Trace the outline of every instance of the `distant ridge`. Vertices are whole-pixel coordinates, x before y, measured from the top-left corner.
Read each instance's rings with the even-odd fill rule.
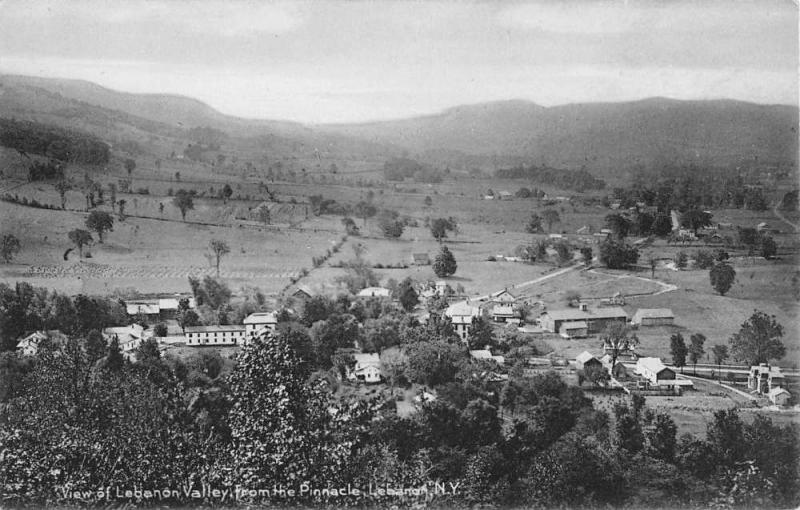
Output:
[[[118,92],[87,81],[0,75],[0,94],[4,87],[16,94],[0,95],[0,113],[28,112],[65,126],[86,125],[84,114],[103,118],[97,121],[96,135],[117,111],[156,124],[155,128],[136,121],[137,129],[177,131],[198,126],[213,127],[240,138],[269,137],[283,154],[334,147],[338,154],[375,161],[403,153],[439,165],[498,167],[521,163],[587,169],[604,177],[619,174],[622,170],[657,164],[689,164],[717,166],[797,166],[798,140],[798,106],[764,105],[726,99],[704,100],[680,100],[657,97],[618,103],[578,103],[547,107],[520,99],[456,106],[435,114],[396,120],[349,124],[306,125],[285,121],[243,119],[223,114],[197,99],[167,94],[137,94]],[[104,111],[86,111],[85,104]]]

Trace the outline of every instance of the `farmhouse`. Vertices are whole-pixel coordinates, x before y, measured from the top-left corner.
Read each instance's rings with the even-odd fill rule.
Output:
[[[602,363],[597,358],[587,351],[583,351],[582,353],[577,356],[575,361],[575,365],[578,370],[584,370],[590,366],[602,367]]]
[[[55,345],[59,345],[68,339],[60,330],[50,330],[48,331],[37,331],[23,338],[18,341],[16,349],[23,356],[31,356],[36,355],[41,344],[48,341]]]
[[[431,261],[428,253],[412,253],[412,263],[419,266],[422,265],[430,265]]]
[[[589,310],[585,302],[581,304],[579,309],[568,309],[548,311],[543,313],[539,319],[543,329],[547,330],[554,333],[560,333],[562,326],[566,323],[584,322],[586,325],[586,334],[595,334],[600,332],[609,324],[615,322],[627,322],[628,318],[627,314],[621,307],[603,307]]]
[[[676,375],[673,370],[664,366],[660,358],[648,357],[642,357],[637,360],[636,373],[643,377],[652,385],[668,385],[676,380]]]
[[[248,340],[245,325],[216,325],[212,326],[202,326],[186,327],[184,334],[187,340],[187,346],[223,346],[246,345]]]
[[[767,394],[772,390],[776,388],[782,388],[785,384],[785,379],[779,367],[771,366],[765,363],[756,366],[752,366],[748,378],[748,388],[762,394]]]
[[[512,294],[507,288],[501,291],[500,291],[491,297],[491,302],[502,304],[512,304],[516,302],[517,298],[514,294]]]
[[[492,309],[491,313],[493,321],[498,322],[506,322],[512,319],[517,318],[517,314],[514,310],[513,305],[504,305],[495,305]]]
[[[259,312],[248,315],[244,320],[245,333],[247,337],[259,336],[265,329],[274,332],[277,327],[277,315],[273,312]]]
[[[497,194],[499,200],[510,200],[513,198],[513,194],[510,192],[506,190],[502,190]]]
[[[353,355],[355,362],[353,368],[348,371],[347,377],[351,380],[355,380],[367,383],[378,383],[381,379],[379,354],[374,353],[372,354],[360,353]]]
[[[115,338],[118,340],[120,348],[123,352],[129,352],[139,347],[143,341],[152,337],[152,330],[147,330],[137,324],[120,327],[113,327],[105,328],[102,333],[108,342]]]
[[[391,293],[389,289],[384,288],[380,287],[368,287],[358,292],[357,297],[374,297],[389,298]]]
[[[770,401],[774,404],[781,406],[786,406],[789,402],[791,398],[791,393],[784,388],[777,387],[772,389],[768,393],[768,397]]]
[[[472,305],[468,301],[454,304],[450,306],[445,310],[444,315],[450,318],[456,332],[462,341],[466,342],[468,338],[469,332],[473,319],[480,316],[480,308]]]
[[[307,287],[303,286],[298,286],[290,290],[289,295],[293,298],[302,302],[304,302],[312,297],[313,293]]]
[[[653,326],[674,325],[674,313],[669,309],[639,309],[634,315],[632,322],[633,324],[641,326]]]

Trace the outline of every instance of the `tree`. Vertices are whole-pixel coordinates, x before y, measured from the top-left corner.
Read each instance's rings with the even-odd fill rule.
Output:
[[[83,255],[83,247],[91,243],[93,239],[90,232],[82,229],[74,229],[68,233],[69,240],[74,244],[75,244],[79,251],[79,255],[82,259]]]
[[[732,286],[736,276],[736,272],[730,264],[724,262],[720,262],[711,268],[709,274],[712,287],[722,296],[723,296],[729,291]]]
[[[618,239],[622,239],[627,236],[631,226],[630,221],[624,216],[618,213],[606,215],[605,220],[606,226],[611,230]]]
[[[638,249],[634,246],[628,245],[622,241],[618,241],[609,236],[604,240],[600,246],[600,254],[599,258],[601,262],[611,269],[623,269],[637,262],[639,256]]]
[[[402,234],[405,227],[405,223],[396,217],[396,214],[385,212],[380,216],[378,222],[379,226],[385,238],[399,238]]]
[[[112,215],[106,212],[94,210],[90,213],[85,222],[86,227],[90,230],[97,232],[99,239],[99,243],[103,243],[103,234],[107,231],[113,231],[113,225],[114,221]]]
[[[760,243],[761,239],[761,234],[757,229],[749,227],[743,228],[739,226],[737,234],[739,243],[747,247],[748,249],[748,253],[752,255],[753,252]]]
[[[609,324],[603,331],[600,336],[605,352],[610,354],[612,358],[611,363],[612,370],[615,365],[619,355],[633,349],[639,342],[637,337],[631,333],[631,328],[624,322],[616,321]]]
[[[588,364],[583,370],[583,377],[595,386],[605,385],[610,379],[610,373],[606,370],[604,366],[596,364]]]
[[[547,223],[549,232],[552,228],[552,224],[560,222],[560,218],[559,214],[556,210],[552,209],[547,209],[542,212],[542,217],[543,221]]]
[[[397,292],[397,297],[401,305],[406,312],[411,312],[419,302],[419,298],[412,281],[411,278],[407,277],[398,285]]]
[[[342,224],[345,228],[345,232],[349,235],[358,236],[360,233],[358,228],[355,222],[352,218],[346,216],[341,219]]]
[[[120,221],[124,221],[125,217],[125,216],[124,212],[127,201],[123,199],[120,199],[117,204],[118,206],[118,216]]]
[[[712,252],[708,250],[698,250],[694,256],[696,266],[700,269],[707,269],[711,268],[714,264],[714,256]]]
[[[173,203],[180,211],[184,222],[187,211],[194,209],[193,197],[192,193],[183,189],[179,189],[175,194],[173,199]]]
[[[426,196],[424,200],[424,205],[427,207],[431,207],[433,203],[432,199],[430,196]]]
[[[691,229],[697,236],[697,231],[701,228],[712,226],[712,214],[708,212],[694,208],[696,209],[691,209],[681,215],[681,225]]]
[[[469,328],[469,335],[468,337],[469,349],[474,350],[484,349],[488,346],[492,346],[495,342],[494,337],[494,330],[489,320],[481,316],[472,318],[472,323]]]
[[[532,213],[530,218],[526,226],[526,232],[531,233],[537,233],[542,231],[542,219],[537,213]]]
[[[775,257],[777,253],[777,244],[771,236],[764,236],[761,241],[761,254],[765,259],[769,260]]]
[[[682,251],[676,253],[674,259],[675,265],[677,269],[686,269],[688,262],[688,257],[686,253]]]
[[[736,360],[747,362],[750,366],[768,362],[772,359],[780,359],[785,356],[786,350],[781,340],[784,332],[783,326],[778,323],[774,315],[769,315],[756,309],[749,319],[742,324],[740,330],[731,337],[730,341],[732,354]]]
[[[124,162],[124,166],[129,176],[130,176],[132,172],[136,167],[136,161],[130,158],[126,158]]]
[[[586,246],[580,249],[581,256],[583,261],[586,266],[591,266],[593,259],[593,251],[591,247]]]
[[[712,354],[714,358],[715,362],[718,366],[718,379],[721,380],[721,364],[729,357],[728,348],[726,345],[718,344],[713,346],[712,350]]]
[[[457,226],[454,219],[452,218],[437,218],[432,220],[430,226],[430,230],[433,237],[440,243],[441,243],[444,238],[447,238],[447,232],[456,230]]]
[[[689,357],[694,367],[694,373],[696,376],[696,364],[702,357],[705,354],[704,345],[706,338],[703,334],[697,333],[690,336],[690,346],[688,347]]]
[[[263,201],[256,209],[256,216],[264,225],[268,225],[271,220],[271,215],[269,207],[267,203]]]
[[[648,262],[651,270],[651,279],[654,278],[655,270],[657,266],[657,259],[652,256],[648,258]]]
[[[185,334],[185,328],[188,327],[199,325],[199,318],[196,312],[190,308],[190,302],[188,298],[181,298],[178,303],[177,320],[179,325]]]
[[[227,202],[231,197],[233,194],[233,190],[230,185],[227,183],[220,189],[219,194],[219,196],[223,199],[223,203],[227,204]]]
[[[435,259],[433,266],[434,273],[441,278],[453,275],[457,269],[457,263],[451,251],[446,246],[442,246],[441,250]]]
[[[429,386],[434,386],[453,381],[465,360],[465,352],[462,347],[440,340],[435,340],[424,342],[415,342],[407,346],[406,353],[408,357],[406,373],[410,381]]]
[[[16,253],[18,253],[21,249],[20,242],[17,237],[12,234],[5,234],[2,239],[2,244],[0,244],[0,255],[5,263],[11,262]]]
[[[683,368],[686,364],[686,358],[688,353],[688,349],[685,343],[683,336],[679,333],[675,333],[670,338],[670,348],[673,364],[676,368],[681,368],[681,372],[683,373]]]
[[[212,239],[209,244],[209,247],[215,260],[216,276],[219,279],[219,268],[222,257],[230,253],[230,249],[228,245],[225,241],[216,239]]]
[[[404,379],[407,363],[407,356],[398,349],[388,349],[380,353],[380,367],[383,378],[389,381],[390,387],[392,391],[397,383]]]
[[[58,193],[61,201],[61,205],[62,209],[66,209],[66,192],[70,190],[71,188],[70,184],[64,179],[57,182],[54,186]]]
[[[356,217],[363,219],[363,224],[365,228],[366,226],[367,219],[373,216],[377,213],[377,208],[372,204],[368,202],[364,201],[359,201],[354,208],[354,213]]]

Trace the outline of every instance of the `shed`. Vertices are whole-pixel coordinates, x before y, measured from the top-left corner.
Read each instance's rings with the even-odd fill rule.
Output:
[[[633,324],[647,327],[648,326],[674,325],[674,315],[671,309],[662,308],[660,309],[638,309],[631,320]]]
[[[601,367],[602,365],[601,361],[587,351],[584,351],[576,357],[575,364],[577,369],[581,370],[585,370],[589,366],[594,366]]]
[[[676,379],[676,375],[674,371],[663,364],[660,358],[652,357],[642,357],[637,360],[636,372],[644,378],[648,380],[651,384],[656,385],[662,384],[663,381],[673,381]]]
[[[559,333],[562,337],[567,338],[580,338],[588,336],[588,324],[584,321],[575,321],[571,322],[564,322],[561,326]]]
[[[781,406],[786,406],[791,398],[791,393],[784,388],[776,387],[769,391],[768,396],[769,400],[774,404]]]
[[[412,263],[415,265],[430,265],[431,263],[428,253],[412,253]]]

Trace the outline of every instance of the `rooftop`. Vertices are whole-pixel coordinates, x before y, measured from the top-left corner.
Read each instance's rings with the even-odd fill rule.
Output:
[[[194,326],[186,327],[185,330],[186,333],[213,332],[243,331],[245,330],[245,325],[212,325],[210,326]]]
[[[638,359],[637,363],[637,367],[641,366],[645,368],[654,373],[658,373],[667,368],[663,363],[660,358],[652,357],[643,357]]]
[[[671,309],[660,308],[658,309],[638,309],[635,314],[633,318],[674,318],[674,315]]]
[[[554,320],[583,320],[601,318],[623,318],[627,319],[627,313],[620,307],[604,307],[587,310],[589,311],[582,311],[578,309],[573,309],[551,310],[544,313]]]
[[[597,359],[592,354],[587,351],[583,351],[583,352],[579,354],[576,358],[576,362],[583,364],[592,359]]]
[[[257,312],[251,314],[244,319],[243,324],[262,324],[277,323],[277,318],[275,312]]]

